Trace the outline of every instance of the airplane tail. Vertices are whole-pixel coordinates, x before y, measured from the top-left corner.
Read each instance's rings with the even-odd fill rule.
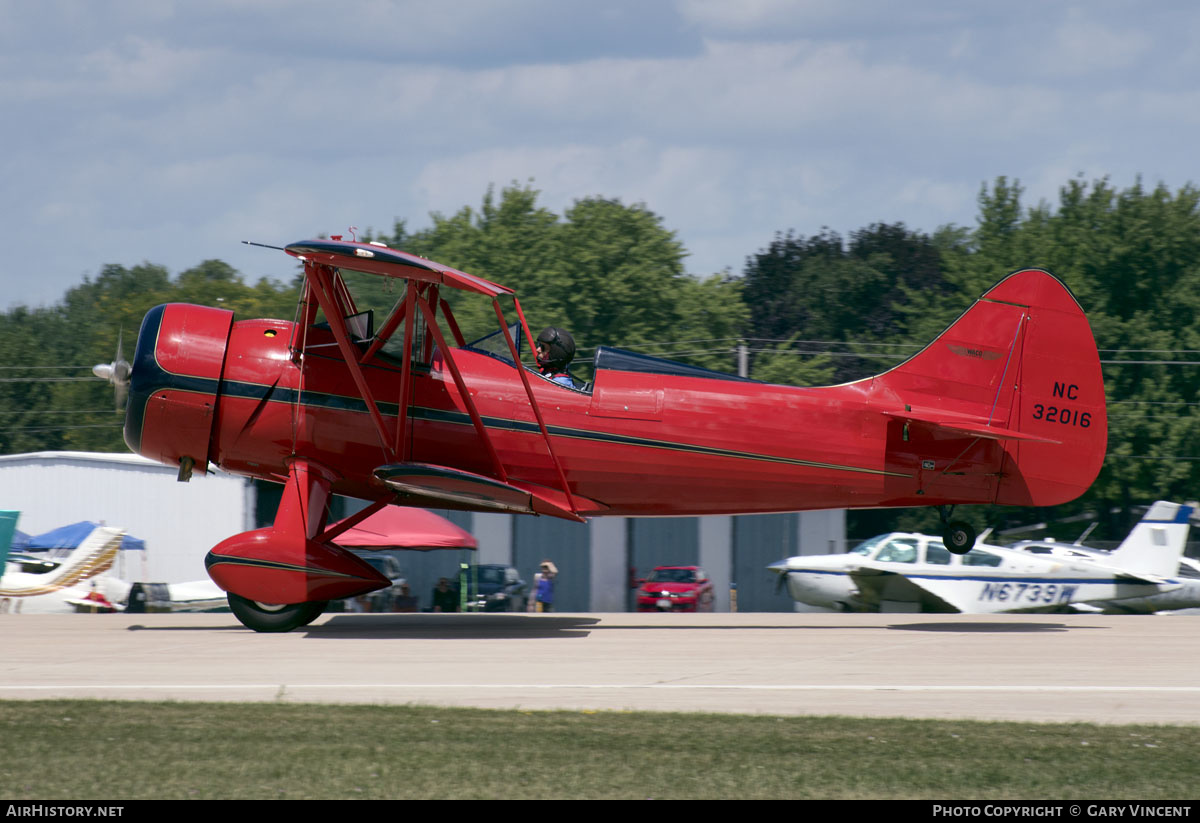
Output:
[[[96,527],[63,561],[57,568],[43,575],[38,575],[38,579],[30,585],[0,589],[0,595],[17,597],[41,595],[68,588],[111,568],[115,560],[124,536],[124,531],[109,527]]]
[[[1192,506],[1162,501],[1158,501],[1149,508],[1143,517],[1117,549],[1112,551],[1107,562],[1112,565],[1133,572],[1175,578],[1179,572],[1179,561],[1184,552],[1189,531],[1189,520],[1193,510]]]
[[[938,440],[964,439],[964,453],[971,449],[971,439],[996,444],[971,470],[996,478],[987,492],[1000,505],[1045,506],[1068,502],[1083,493],[1098,475],[1107,448],[1107,421],[1104,388],[1097,348],[1084,312],[1065,285],[1045,270],[1031,269],[1014,272],[989,290],[925,349],[874,380],[903,410],[884,413],[904,423],[905,437],[910,426],[922,427]],[[955,460],[948,466],[936,465],[936,472],[948,475],[956,471]]]

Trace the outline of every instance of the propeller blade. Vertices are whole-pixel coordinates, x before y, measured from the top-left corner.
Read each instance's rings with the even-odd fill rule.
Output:
[[[780,594],[784,589],[787,579],[789,573],[786,561],[780,561],[768,566],[769,570],[776,573],[777,577],[775,587],[775,595]]]
[[[115,359],[110,363],[103,363],[93,366],[92,371],[95,376],[106,381],[114,387],[115,403],[115,410],[119,412],[123,411],[127,399],[132,367],[130,363],[123,357],[123,328],[119,333]]]

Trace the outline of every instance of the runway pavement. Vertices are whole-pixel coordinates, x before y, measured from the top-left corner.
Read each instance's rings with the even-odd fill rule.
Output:
[[[740,614],[326,615],[305,630],[279,635],[253,634],[228,614],[68,615],[0,615],[0,699],[90,698],[422,704],[531,709],[574,709],[963,718],[1034,721],[1142,722],[1200,724],[1200,617],[1194,616]]]

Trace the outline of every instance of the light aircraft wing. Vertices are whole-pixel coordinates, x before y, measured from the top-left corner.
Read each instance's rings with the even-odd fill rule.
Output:
[[[542,514],[583,522],[576,510],[598,514],[605,506],[573,494],[574,508],[561,491],[539,485],[517,481],[501,481],[495,478],[443,466],[415,463],[383,465],[375,470],[375,476],[391,488],[417,502],[439,506],[458,504],[510,512]]]
[[[458,289],[494,297],[504,294],[514,294],[511,289],[485,279],[415,255],[374,244],[355,243],[332,239],[328,240],[311,240],[291,244],[284,248],[287,253],[302,260],[390,277],[442,284]]]
[[[559,489],[510,479],[435,318],[440,309],[460,345],[464,343],[447,302],[437,294],[441,285],[490,297],[502,328],[508,329],[498,298],[511,295],[526,338],[532,338],[519,303],[508,287],[415,255],[374,243],[346,242],[336,235],[329,239],[306,240],[288,245],[284,251],[304,262],[309,290],[324,311],[349,373],[366,406],[389,462],[373,470],[374,477],[398,493],[406,504],[544,514],[582,522],[581,512],[597,513],[606,507],[571,494],[525,370],[517,370],[544,442],[549,461],[561,484]],[[426,333],[442,357],[495,472],[488,476],[439,465],[409,461],[409,444],[397,432],[404,432],[408,406],[401,404],[399,419],[394,427],[385,420],[361,367],[403,323],[405,336],[413,336],[418,313],[425,322]],[[354,308],[336,269],[343,269],[406,280],[410,287],[365,353],[357,351],[351,342],[346,319]],[[411,362],[406,362],[401,373],[400,396],[410,403],[412,385]],[[514,360],[519,358],[514,342],[505,330]],[[421,346],[421,341],[413,338],[410,345]]]
[[[849,575],[859,592],[859,600],[881,611],[889,610],[882,606],[886,603],[916,604],[914,611],[937,613],[956,613],[964,610],[940,594],[936,593],[926,586],[923,578],[911,578],[904,574],[868,566],[861,566],[850,570]]]
[[[1078,568],[1064,567],[1057,571],[1027,573],[999,570],[993,574],[980,569],[973,574],[907,574],[865,565],[850,571],[850,577],[858,588],[860,600],[882,611],[900,611],[899,604],[913,604],[927,612],[995,613],[1057,611],[1078,603],[1168,592],[1180,588],[1181,583],[1152,575],[1131,573],[1090,564]]]

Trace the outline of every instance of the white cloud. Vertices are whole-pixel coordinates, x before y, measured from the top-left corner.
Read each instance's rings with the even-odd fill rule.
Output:
[[[1090,18],[1082,8],[1070,9],[1066,17],[1056,29],[1051,47],[1046,52],[1046,65],[1052,69],[1065,74],[1081,75],[1099,71],[1110,71],[1130,68],[1152,48],[1152,39],[1146,33],[1124,26],[1117,28]]]
[[[1200,33],[1200,11],[1181,4],[1060,6],[1015,0],[1001,10],[945,0],[921,0],[915,4],[691,0],[570,5],[553,0],[456,3],[362,1],[332,8],[314,1],[241,3],[79,2],[0,2],[0,99],[9,125],[0,171],[5,184],[4,231],[73,242],[9,243],[44,251],[5,267],[44,276],[5,279],[9,300],[53,301],[78,274],[108,262],[155,260],[177,270],[228,252],[238,239],[284,242],[348,225],[387,227],[396,216],[423,227],[427,213],[477,205],[486,186],[533,179],[545,205],[559,212],[577,198],[599,195],[646,203],[688,246],[692,272],[736,268],[781,229],[812,233],[825,224],[843,233],[883,220],[930,231],[944,222],[973,223],[978,187],[1000,174],[1023,180],[1032,195],[1054,197],[1058,187],[1079,172],[1127,185],[1138,171],[1176,187],[1196,177],[1191,138],[1200,116],[1190,40]]]

